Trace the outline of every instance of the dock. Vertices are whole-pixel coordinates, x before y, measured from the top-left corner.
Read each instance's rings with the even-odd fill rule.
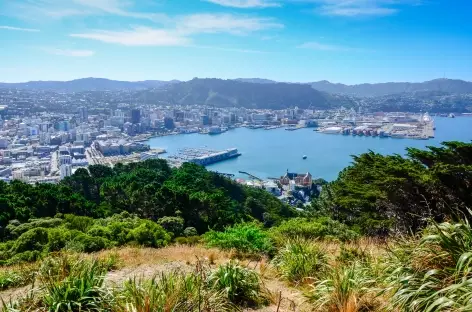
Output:
[[[239,173],[247,175],[253,179],[256,180],[262,181],[264,180],[260,178],[247,172],[243,171],[239,171]]]
[[[180,163],[189,162],[204,166],[211,164],[229,159],[234,158],[241,156],[241,155],[236,148],[232,148],[224,150],[214,150],[203,148],[185,148],[179,150],[177,154],[168,157],[169,160]]]
[[[234,178],[235,175],[233,174],[228,173],[224,173],[216,171],[210,171],[212,172],[219,175],[223,176],[227,178]]]

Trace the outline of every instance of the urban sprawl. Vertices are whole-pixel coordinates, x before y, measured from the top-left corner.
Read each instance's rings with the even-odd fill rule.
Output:
[[[175,105],[141,105],[126,98],[126,92],[102,93],[100,97],[93,100],[83,94],[10,90],[0,90],[0,178],[5,181],[18,180],[30,183],[43,182],[54,183],[72,174],[79,168],[96,164],[113,165],[119,162],[134,162],[158,157],[165,149],[151,149],[145,142],[153,136],[199,133],[203,135],[216,135],[238,127],[246,127],[254,129],[269,130],[282,127],[291,131],[309,127],[320,133],[348,135],[427,139],[434,136],[434,120],[429,114],[383,113],[365,113],[351,109],[322,110],[293,108],[282,110],[264,110],[241,108],[221,108],[202,105],[183,106]],[[228,146],[227,150],[221,151],[183,148],[180,153],[167,157],[172,166],[177,166],[187,161],[203,165],[239,156],[236,146]],[[289,173],[279,181],[288,184]],[[301,184],[307,184],[299,174],[298,179]],[[117,93],[121,101],[117,101]]]

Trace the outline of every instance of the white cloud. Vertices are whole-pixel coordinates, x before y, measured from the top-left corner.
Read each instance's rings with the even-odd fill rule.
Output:
[[[113,31],[99,30],[90,32],[73,34],[69,35],[72,37],[88,39],[109,43],[119,44],[129,46],[184,46],[191,43],[191,39],[179,33],[162,29],[158,29],[146,27],[136,27],[131,30],[117,31]]]
[[[136,1],[120,0],[35,0],[26,2],[14,1],[7,2],[4,14],[28,20],[44,21],[44,17],[59,19],[76,16],[89,16],[112,15],[138,19],[145,19],[157,22],[162,22],[167,20],[166,14],[151,12],[139,12],[133,11],[133,6]]]
[[[205,1],[220,5],[222,6],[238,8],[258,8],[277,7],[281,6],[280,3],[270,0],[205,0]]]
[[[284,25],[277,22],[270,18],[249,17],[226,14],[194,14],[181,17],[177,19],[177,29],[182,32],[187,33],[228,33],[238,35],[269,29],[280,28],[284,28]]]
[[[96,53],[95,52],[90,50],[79,50],[69,49],[49,48],[42,48],[42,50],[50,54],[62,56],[81,57],[88,57],[92,56]]]
[[[231,52],[244,53],[257,54],[268,53],[265,51],[249,49],[229,48],[225,47],[211,46],[192,46],[196,48],[208,49],[224,51]]]
[[[167,19],[167,15],[160,13],[136,12],[129,10],[133,3],[129,1],[117,0],[73,0],[73,2],[77,4],[88,8],[93,10],[97,10],[106,13],[114,15],[133,18],[140,19],[147,19],[157,21]]]
[[[417,5],[421,3],[421,0],[299,0],[303,2],[311,2],[319,5],[318,9],[321,14],[335,16],[344,16],[348,17],[363,16],[385,16],[394,14],[399,11],[398,6],[401,5]]]
[[[298,46],[298,48],[302,48],[307,49],[322,51],[348,51],[353,50],[352,48],[340,46],[335,45],[325,44],[318,42],[313,41],[311,42],[306,42]]]
[[[11,30],[15,31],[32,32],[40,32],[40,30],[38,29],[24,28],[8,26],[0,26],[0,29]]]

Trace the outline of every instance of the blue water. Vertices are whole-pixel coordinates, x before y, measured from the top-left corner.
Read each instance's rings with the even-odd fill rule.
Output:
[[[243,178],[248,178],[238,173],[238,171],[245,171],[261,178],[278,177],[284,174],[287,169],[293,172],[310,172],[315,177],[323,178],[329,181],[335,179],[340,171],[352,162],[351,155],[357,155],[371,150],[384,154],[405,154],[405,147],[423,148],[429,145],[438,146],[441,142],[455,140],[471,142],[472,138],[472,117],[459,117],[454,119],[450,118],[435,118],[436,131],[434,139],[426,140],[400,139],[335,135],[318,133],[308,128],[292,131],[286,131],[282,128],[271,130],[238,128],[219,135],[187,134],[152,138],[147,143],[153,148],[165,148],[169,154],[176,153],[178,149],[186,147],[205,147],[215,149],[223,149],[235,147],[242,153],[240,157],[208,166],[207,169],[227,173],[231,173]],[[303,160],[302,155],[307,155],[307,159]]]

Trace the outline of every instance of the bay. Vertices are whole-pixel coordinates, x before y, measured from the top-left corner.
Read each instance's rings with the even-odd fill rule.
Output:
[[[209,170],[232,174],[237,177],[248,178],[238,172],[243,170],[263,179],[270,177],[279,177],[287,171],[303,173],[310,172],[315,178],[322,178],[330,181],[336,179],[340,171],[352,162],[352,155],[358,155],[370,150],[383,154],[399,154],[404,155],[407,147],[425,148],[427,146],[439,146],[441,142],[454,140],[468,142],[472,141],[472,117],[445,118],[437,117],[435,121],[436,130],[435,138],[427,140],[400,139],[372,137],[347,136],[314,132],[312,128],[306,128],[294,131],[287,131],[282,128],[272,130],[237,128],[218,135],[187,134],[151,138],[147,143],[153,148],[165,148],[168,155],[174,154],[180,149],[186,147],[205,147],[211,149],[223,149],[235,147],[243,154],[239,157],[207,166]],[[303,155],[307,155],[307,159],[303,160]]]

